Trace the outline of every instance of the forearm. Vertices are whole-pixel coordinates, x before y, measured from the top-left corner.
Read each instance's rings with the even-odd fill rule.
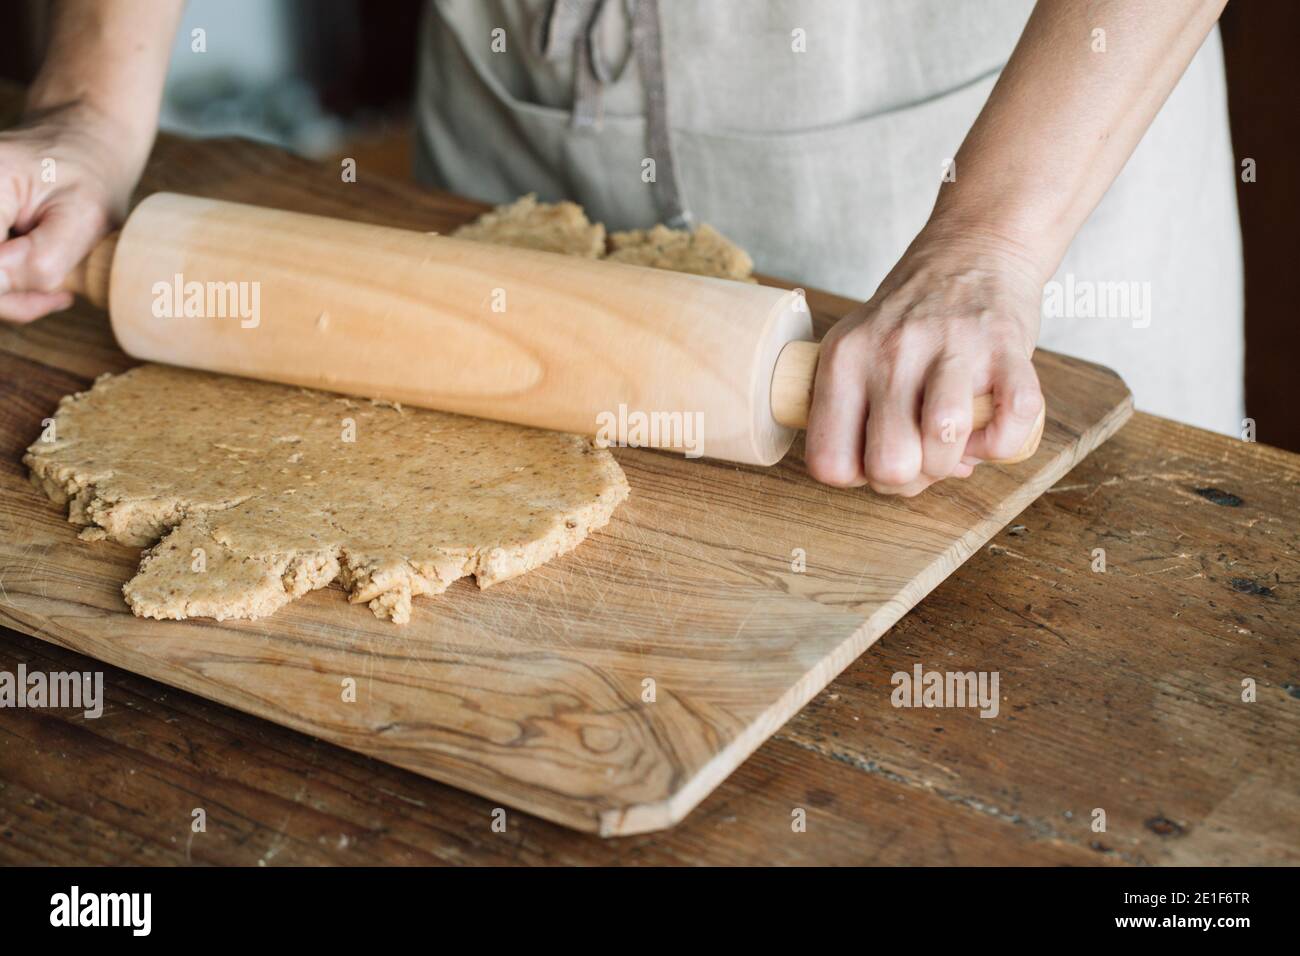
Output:
[[[1167,3],[1134,4],[1129,0],[1039,0],[1004,72],[956,156],[954,180],[942,186],[928,230],[942,235],[971,232],[1012,244],[1028,258],[1044,279],[1054,272],[1074,236],[1110,186],[1218,18],[1226,0],[1189,0]],[[1095,30],[1104,30],[1105,52],[1097,52]]]
[[[130,158],[142,161],[154,138],[171,45],[184,4],[182,0],[54,0],[49,48],[44,63],[29,91],[27,107],[30,114],[65,107],[81,107],[112,124]]]

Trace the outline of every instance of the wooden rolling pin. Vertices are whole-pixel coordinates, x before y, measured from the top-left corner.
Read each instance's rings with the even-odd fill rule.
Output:
[[[689,434],[687,447],[714,458],[767,466],[781,460],[807,419],[817,351],[802,295],[768,287],[490,244],[161,192],[139,203],[120,232],[105,239],[69,279],[66,287],[108,310],[120,347],[136,358],[361,396],[591,436],[619,413],[701,414],[702,448]],[[665,426],[650,444],[682,451],[681,432]],[[991,395],[974,402],[975,429],[992,417]],[[1013,462],[1033,454],[1041,434],[1042,418],[1033,436]]]

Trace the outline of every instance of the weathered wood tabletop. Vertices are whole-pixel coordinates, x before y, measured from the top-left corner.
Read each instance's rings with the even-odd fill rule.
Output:
[[[23,863],[947,863],[1300,863],[1300,655],[1296,641],[1300,457],[1139,415],[921,603],[671,831],[604,841],[512,811],[505,833],[492,828],[494,803],[12,632],[0,632],[0,672],[104,669],[109,721],[60,710],[0,711],[0,862]],[[192,190],[224,181],[226,198],[241,199],[238,184],[265,177],[328,213],[337,174],[249,144],[163,140],[146,179],[148,189]],[[1003,717],[982,721],[973,709],[895,709],[890,676],[919,662],[928,669],[999,672]],[[394,222],[390,202],[378,215],[388,224],[443,230],[479,208],[391,183],[370,182],[366,188],[408,200],[409,222]],[[49,410],[22,407],[19,389],[4,381],[4,415],[38,419]],[[206,809],[207,833],[191,832],[191,812]],[[338,215],[367,218],[339,193]],[[1092,829],[1096,809],[1105,810],[1105,832]],[[1255,701],[1242,701],[1246,680],[1255,682]],[[792,827],[792,813],[803,809],[807,827]]]

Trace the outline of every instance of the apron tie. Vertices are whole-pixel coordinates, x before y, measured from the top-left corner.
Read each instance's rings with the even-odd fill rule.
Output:
[[[547,60],[561,59],[571,51],[574,59],[574,94],[570,125],[575,129],[599,130],[603,122],[603,92],[606,85],[617,82],[627,64],[627,58],[615,69],[605,58],[597,37],[602,17],[610,5],[609,0],[551,0],[534,24],[533,46],[538,55]],[[631,20],[630,42],[646,95],[647,149],[655,164],[654,181],[650,184],[659,219],[673,229],[691,228],[693,218],[682,199],[669,119],[658,0],[625,0]]]
[[[679,185],[677,164],[673,147],[668,108],[658,0],[635,0],[632,27],[632,43],[646,95],[646,103],[648,150],[655,163],[655,179],[651,187],[660,218],[670,228],[679,229],[690,228],[693,218],[683,199]]]
[[[571,53],[574,61],[574,94],[570,125],[576,129],[600,129],[603,123],[602,101],[604,86],[617,80],[623,71],[621,66],[616,72],[605,59],[598,40],[598,31],[601,17],[608,4],[607,0],[550,0],[548,6],[536,20],[534,26],[533,48],[545,60],[560,60]]]

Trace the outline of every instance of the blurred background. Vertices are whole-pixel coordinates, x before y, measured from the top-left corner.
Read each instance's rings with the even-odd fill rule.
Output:
[[[187,45],[191,26],[202,25],[208,32],[209,54],[173,57],[162,114],[163,129],[198,136],[239,135],[269,142],[317,159],[356,158],[365,169],[396,178],[411,180],[412,142],[409,108],[415,80],[417,28],[423,0],[190,0],[177,43]],[[1237,184],[1245,251],[1247,409],[1257,424],[1257,440],[1300,452],[1300,412],[1290,391],[1300,354],[1300,325],[1291,280],[1296,268],[1296,230],[1300,217],[1300,114],[1294,99],[1300,86],[1300,3],[1295,0],[1231,0],[1222,19],[1234,147],[1239,162],[1247,157],[1257,161],[1257,182]],[[45,0],[5,0],[0,39],[0,78],[27,83],[41,62],[45,32]]]
[[[236,135],[268,142],[319,160],[348,154],[373,171],[409,179],[411,171],[409,107],[415,79],[417,29],[423,0],[190,0],[176,39],[176,50],[188,51],[191,29],[200,26],[208,33],[205,56],[173,55],[160,119],[163,130],[195,136]],[[0,77],[25,84],[35,74],[44,52],[47,0],[4,0],[3,27],[0,31]]]

